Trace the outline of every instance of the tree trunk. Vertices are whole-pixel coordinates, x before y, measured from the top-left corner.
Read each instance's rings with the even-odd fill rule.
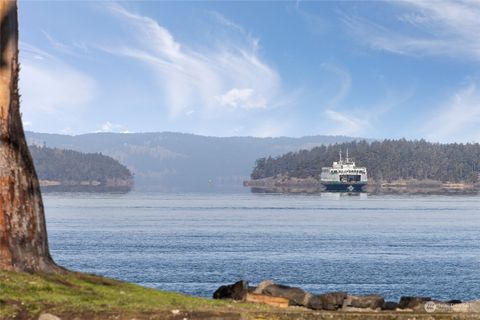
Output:
[[[43,205],[38,180],[24,134],[19,107],[18,78],[19,67],[18,60],[18,35],[17,2],[10,0],[0,0],[0,144],[0,270],[9,270],[33,272],[59,272],[63,270],[54,263],[49,253]]]

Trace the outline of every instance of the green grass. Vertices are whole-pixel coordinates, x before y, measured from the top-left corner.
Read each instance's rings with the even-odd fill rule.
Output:
[[[176,293],[146,288],[136,285],[86,274],[74,273],[63,275],[43,275],[9,272],[0,272],[0,319],[6,319],[13,318],[21,313],[28,314],[25,318],[35,317],[42,312],[48,312],[59,315],[66,314],[80,314],[90,313],[94,314],[111,313],[122,315],[134,315],[138,313],[154,314],[160,312],[166,312],[171,313],[172,310],[182,310],[200,312],[232,312],[265,311],[273,309],[265,306],[193,297]]]
[[[108,319],[128,320],[159,319],[165,320],[176,319],[218,319],[229,320],[238,319],[299,320],[365,320],[369,319],[384,320],[407,320],[411,319],[424,320],[452,320],[452,314],[423,314],[388,312],[377,313],[314,312],[299,308],[279,309],[262,305],[217,300],[193,297],[172,292],[160,291],[101,277],[78,273],[70,273],[63,275],[46,275],[8,272],[0,271],[0,320],[20,319],[38,319],[39,314],[47,312],[59,316],[62,320],[85,319],[91,320]],[[466,314],[455,314],[455,319],[460,320],[480,319],[480,314]]]

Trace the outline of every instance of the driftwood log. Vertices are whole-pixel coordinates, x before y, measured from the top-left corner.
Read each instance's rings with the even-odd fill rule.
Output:
[[[0,164],[0,270],[7,270],[54,273],[64,271],[54,263],[49,253],[43,205],[38,180],[24,134],[19,107],[18,79],[19,75],[18,48],[18,28],[17,5],[16,1],[6,0],[0,0]]]
[[[270,305],[275,307],[284,308],[288,308],[289,304],[289,300],[288,298],[280,297],[275,297],[262,294],[248,293],[246,296],[246,301],[248,302],[264,304]]]

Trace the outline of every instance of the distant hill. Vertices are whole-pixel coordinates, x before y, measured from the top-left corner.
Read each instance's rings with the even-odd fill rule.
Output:
[[[298,138],[281,137],[277,138],[233,137],[211,137],[188,134],[166,132],[158,133],[133,133],[129,134],[113,133],[96,133],[73,136],[65,135],[27,132],[27,139],[30,144],[45,145],[52,147],[69,149],[85,152],[100,152],[124,163],[135,175],[135,189],[142,190],[178,191],[241,190],[243,181],[248,178],[255,164],[255,160],[261,157],[276,156],[292,151],[303,149],[309,149],[316,146],[351,141],[357,138],[338,136],[314,136]]]
[[[349,150],[351,158],[356,161],[358,166],[365,166],[368,170],[369,180],[384,181],[408,180],[412,179],[420,181],[435,181],[457,183],[475,183],[479,181],[480,163],[480,144],[476,143],[470,144],[460,144],[456,143],[448,144],[431,143],[423,140],[415,141],[403,140],[387,140],[368,143],[364,141],[357,141],[327,146],[316,147],[310,150],[304,150],[285,154],[279,157],[261,158],[257,160],[256,165],[250,177],[255,180],[278,176],[304,179],[311,178],[318,179],[322,167],[329,166],[338,159],[339,150]]]
[[[97,153],[83,153],[71,150],[57,149],[32,145],[30,149],[41,185],[43,190],[64,191],[129,191],[133,186],[133,175],[126,167],[113,158]]]

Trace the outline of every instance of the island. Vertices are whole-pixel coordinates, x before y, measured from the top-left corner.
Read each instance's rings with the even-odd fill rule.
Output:
[[[127,167],[111,157],[98,153],[84,153],[76,151],[63,149],[51,148],[44,146],[31,145],[29,148],[32,155],[39,179],[42,191],[71,192],[120,192],[122,193],[130,191],[134,185],[134,179],[133,174]]]
[[[251,174],[251,179],[244,182],[244,186],[251,187],[254,192],[319,192],[324,191],[320,178],[322,167],[326,167],[338,159],[339,150],[349,150],[351,156],[357,164],[368,169],[368,185],[364,187],[363,191],[378,193],[422,193],[426,194],[443,193],[475,193],[479,190],[480,168],[480,145],[476,143],[455,143],[447,144],[433,143],[422,140],[409,141],[405,139],[367,142],[362,140],[316,147],[310,150],[301,150],[297,152],[290,152],[277,157],[267,157],[258,159]]]

